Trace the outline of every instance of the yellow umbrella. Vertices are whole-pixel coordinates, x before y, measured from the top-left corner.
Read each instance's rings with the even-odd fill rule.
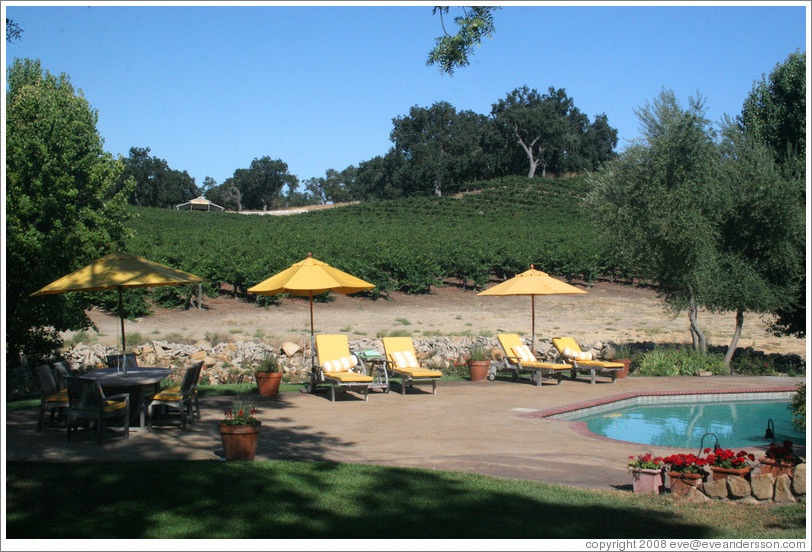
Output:
[[[124,288],[147,287],[201,283],[205,280],[192,274],[179,270],[128,253],[113,253],[100,258],[89,265],[57,280],[30,295],[37,296],[74,291],[90,291],[118,289],[119,295],[119,312],[121,321],[122,351],[126,360],[126,346],[124,328],[123,296],[122,292]]]
[[[493,287],[479,293],[476,295],[491,296],[524,295],[531,295],[532,325],[532,348],[535,352],[535,295],[567,294],[583,294],[587,292],[553,278],[544,272],[536,270],[532,264],[531,269],[515,276]]]
[[[308,296],[310,305],[311,339],[311,359],[314,345],[313,296],[329,291],[333,291],[345,294],[350,294],[374,288],[374,285],[344,272],[314,258],[308,253],[308,257],[264,281],[248,289],[247,292],[262,295],[274,295],[286,292],[298,296]]]

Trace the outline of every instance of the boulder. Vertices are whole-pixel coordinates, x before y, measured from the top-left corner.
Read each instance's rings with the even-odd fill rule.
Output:
[[[289,341],[287,341],[281,345],[280,349],[286,356],[291,357],[298,353],[302,351],[301,347],[294,343]]]
[[[749,482],[741,476],[730,476],[725,479],[727,483],[728,493],[729,498],[740,499],[751,495],[751,487]]]
[[[792,480],[788,474],[781,474],[776,480],[773,499],[776,503],[783,503],[796,502],[796,500],[792,493],[791,488]]]
[[[166,352],[165,352],[163,347],[162,347],[156,343],[153,343],[153,348],[155,352],[155,355],[156,359],[161,359],[165,357],[166,356]]]
[[[795,468],[791,488],[793,494],[797,496],[804,496],[806,493],[806,464],[802,463],[797,465]]]
[[[687,490],[685,494],[683,495],[685,500],[691,502],[706,502],[711,499],[698,488],[691,486],[686,486]]]
[[[751,476],[751,480],[750,484],[752,491],[752,495],[759,500],[771,500],[774,494],[775,478],[772,474],[756,474]]]
[[[704,483],[703,488],[704,493],[710,498],[715,499],[723,499],[728,497],[728,489],[726,479],[721,479]]]
[[[193,353],[189,356],[190,360],[195,362],[204,360],[207,357],[206,352],[201,350]]]

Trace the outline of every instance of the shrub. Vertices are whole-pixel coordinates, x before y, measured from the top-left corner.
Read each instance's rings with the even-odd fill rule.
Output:
[[[703,354],[690,348],[665,348],[659,347],[643,355],[636,370],[634,375],[647,376],[663,376],[694,375],[702,371],[708,371],[715,375],[722,375],[727,373],[724,363],[723,356],[715,353]]]
[[[790,405],[787,407],[793,414],[792,424],[794,428],[800,431],[805,431],[805,405],[806,401],[805,396],[805,383],[801,383],[798,388],[797,392],[792,396]]]

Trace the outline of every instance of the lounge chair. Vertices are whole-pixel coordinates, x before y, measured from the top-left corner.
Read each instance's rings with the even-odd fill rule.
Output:
[[[67,427],[67,441],[70,441],[73,427],[78,419],[87,419],[96,423],[96,443],[101,444],[101,432],[105,420],[112,418],[121,417],[123,422],[122,432],[125,439],[129,439],[129,417],[130,409],[129,394],[122,394],[106,397],[100,384],[95,379],[69,375],[66,379],[69,402],[69,409]]]
[[[528,346],[524,344],[518,334],[497,334],[497,340],[504,353],[504,357],[501,366],[497,366],[497,370],[511,371],[514,380],[518,380],[522,372],[528,372],[531,383],[541,386],[543,376],[551,377],[556,380],[556,384],[560,384],[565,372],[572,372],[573,368],[568,364],[539,361]],[[493,379],[495,374],[491,373],[488,379]]]
[[[432,383],[432,394],[436,394],[436,384],[442,375],[442,372],[426,368],[426,362],[418,360],[411,337],[384,337],[382,340],[386,358],[387,369],[390,377],[401,378],[401,394],[405,396],[407,386],[413,386],[420,383]]]
[[[586,373],[590,373],[591,384],[595,384],[595,380],[596,374],[612,378],[610,383],[614,383],[618,372],[624,368],[624,364],[616,362],[604,361],[593,359],[589,352],[584,352],[576,341],[570,337],[553,337],[552,342],[562,359],[573,367],[572,379],[576,379],[576,372]]]
[[[37,432],[42,432],[45,425],[45,417],[46,411],[50,414],[49,423],[49,427],[53,426],[54,419],[57,415],[61,419],[65,417],[68,407],[68,397],[66,389],[60,389],[55,380],[49,365],[41,365],[34,368],[35,373],[39,381],[42,393],[39,411],[37,427]]]
[[[366,374],[365,364],[358,357],[350,352],[347,336],[343,335],[316,335],[316,342],[317,364],[313,385],[329,385],[331,393],[331,402],[335,402],[335,391],[336,387],[363,393],[365,402],[368,398],[369,389],[373,381],[373,377]]]

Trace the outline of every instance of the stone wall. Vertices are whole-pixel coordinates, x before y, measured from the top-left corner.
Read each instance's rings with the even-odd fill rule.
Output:
[[[290,342],[274,345],[258,340],[245,340],[213,345],[205,340],[192,344],[182,344],[157,341],[137,346],[132,349],[140,366],[154,366],[173,369],[179,374],[189,365],[202,360],[205,365],[201,374],[201,382],[212,385],[251,381],[253,369],[266,357],[276,357],[290,382],[305,382],[310,375],[310,359],[309,350],[303,350],[300,345]],[[474,347],[485,347],[494,359],[500,359],[502,354],[496,338],[479,337],[430,337],[413,339],[418,358],[442,369],[450,369],[456,361],[465,358]],[[104,367],[106,356],[116,354],[117,350],[113,347],[80,344],[63,353],[76,369],[87,370]],[[366,338],[357,340],[350,340],[350,349],[354,351],[375,350],[383,354],[381,339]],[[553,359],[556,355],[555,350],[549,340],[536,340],[540,358]],[[582,346],[596,354],[608,354],[610,346],[601,342]]]
[[[693,501],[701,502],[714,499],[719,500],[730,500],[747,503],[775,502],[782,503],[805,502],[806,494],[806,464],[802,463],[795,467],[792,474],[783,474],[776,477],[771,473],[762,473],[759,466],[753,471],[748,479],[737,476],[728,476],[727,478],[714,481],[710,480],[694,487],[680,483],[672,484],[671,489],[672,494]]]

